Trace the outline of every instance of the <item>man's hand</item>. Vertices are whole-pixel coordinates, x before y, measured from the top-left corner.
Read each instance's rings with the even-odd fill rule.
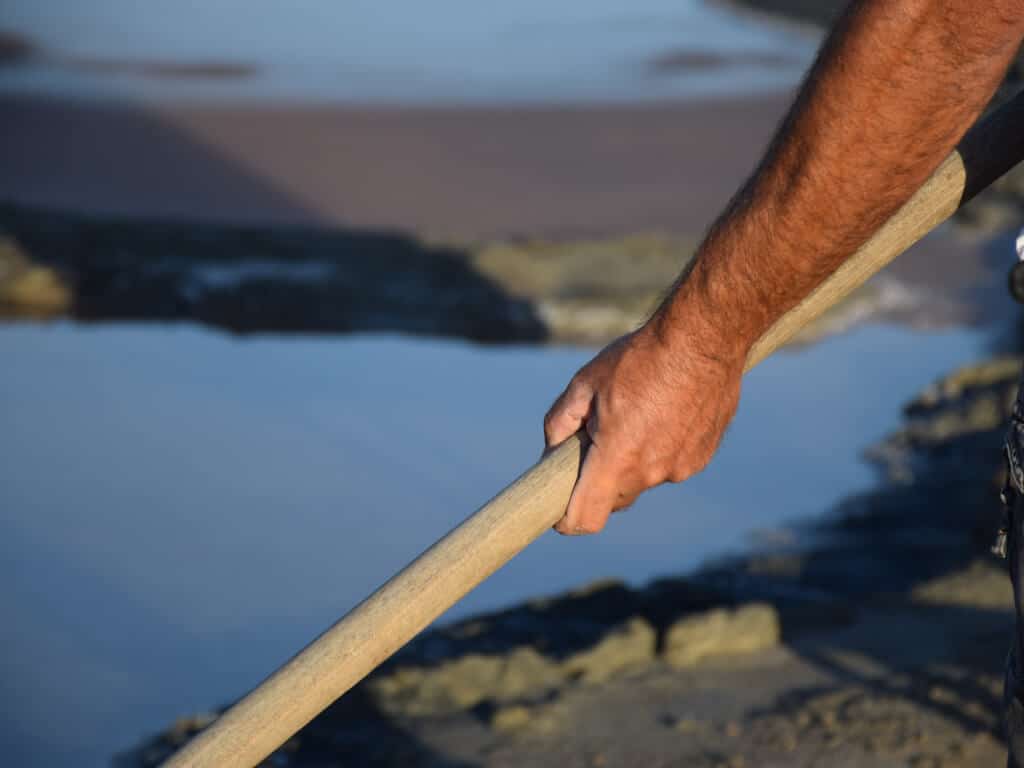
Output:
[[[611,512],[629,505],[642,491],[663,482],[683,480],[706,466],[735,410],[746,355],[756,339],[838,267],[913,194],[960,139],[988,101],[1024,39],[1022,0],[902,0],[860,0],[851,3],[827,40],[794,105],[759,168],[710,231],[688,272],[645,326],[608,347],[578,373],[547,415],[545,429],[548,445],[557,444],[584,426],[592,439],[566,514],[555,529],[567,534],[600,532]]]
[[[579,477],[565,514],[554,530],[569,535],[596,533],[604,528],[610,513],[629,506],[642,491],[666,482],[681,482],[706,467],[738,405],[743,358],[703,354],[699,344],[688,344],[677,335],[670,344],[658,331],[654,321],[612,343],[577,373],[549,411],[544,423],[547,446],[557,445],[585,426],[590,438]]]

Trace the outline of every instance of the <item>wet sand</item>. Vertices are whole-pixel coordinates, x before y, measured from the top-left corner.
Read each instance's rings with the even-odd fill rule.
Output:
[[[397,230],[431,238],[484,239],[521,235],[572,237],[615,234],[652,229],[689,234],[702,231],[752,169],[789,102],[788,94],[729,100],[643,106],[503,108],[369,108],[261,106],[119,106],[11,96],[0,97],[6,131],[0,150],[0,200],[86,212],[241,222],[339,225],[351,228]]]

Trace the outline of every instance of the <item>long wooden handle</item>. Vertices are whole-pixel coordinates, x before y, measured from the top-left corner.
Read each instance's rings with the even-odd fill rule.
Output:
[[[579,470],[582,446],[577,436],[566,441],[405,568],[221,716],[164,765],[212,768],[251,768],[470,591],[558,521],[565,510]],[[781,346],[802,326],[844,297],[948,217],[977,192],[1024,158],[1024,97],[1019,96],[977,126],[920,189],[857,253],[795,308],[779,320],[754,346],[747,362],[748,370]]]

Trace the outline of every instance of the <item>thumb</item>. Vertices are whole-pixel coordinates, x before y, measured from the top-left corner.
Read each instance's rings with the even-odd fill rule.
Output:
[[[550,408],[544,419],[545,440],[548,447],[559,444],[581,429],[590,414],[593,395],[593,388],[582,379],[574,378],[566,389]]]

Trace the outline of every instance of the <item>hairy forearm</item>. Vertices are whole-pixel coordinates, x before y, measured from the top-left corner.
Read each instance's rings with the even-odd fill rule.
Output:
[[[1024,0],[981,2],[974,0],[862,0],[851,7],[832,33],[763,162],[711,230],[691,269],[651,320],[659,334],[670,340],[683,335],[689,344],[700,343],[707,354],[744,359],[749,348],[776,319],[801,300],[846,259],[917,190],[959,140],[989,100],[1024,37]]]

